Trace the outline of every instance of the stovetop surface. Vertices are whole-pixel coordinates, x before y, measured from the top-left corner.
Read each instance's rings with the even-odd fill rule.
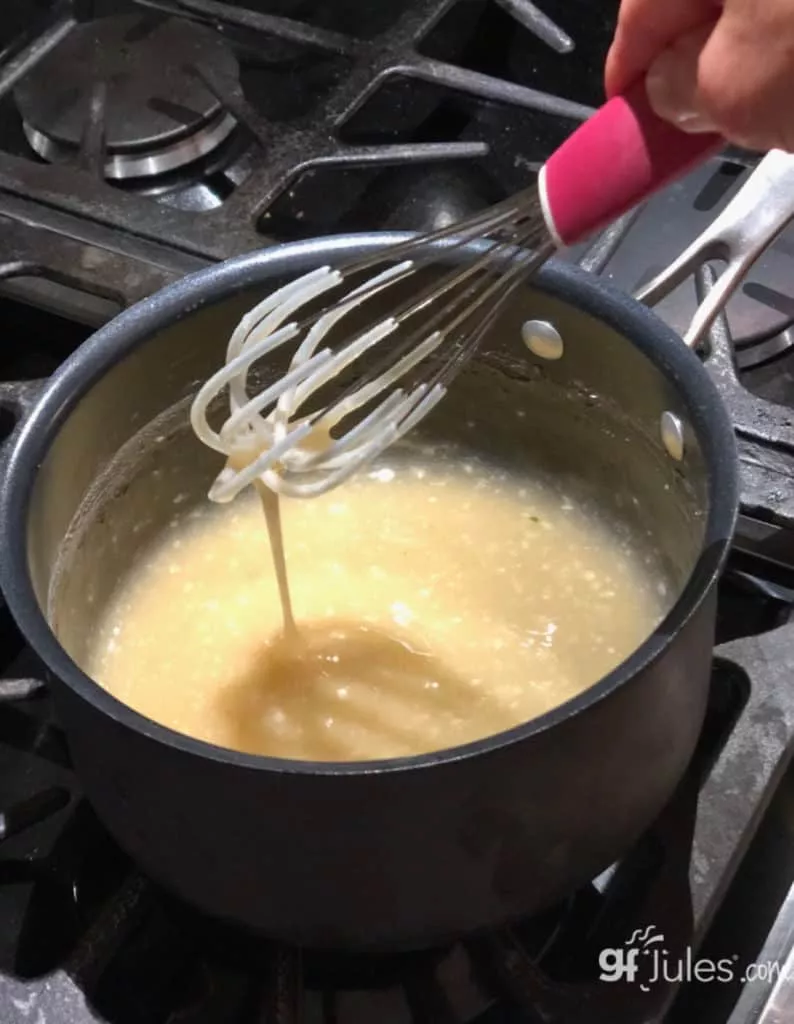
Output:
[[[390,228],[425,230],[444,225],[528,184],[556,144],[601,100],[601,71],[618,4],[576,0],[396,0],[392,4],[306,0],[172,0],[20,1],[3,5],[0,45],[0,441],[10,436],[48,374],[112,311],[211,261],[273,243],[329,233]],[[539,918],[444,949],[390,958],[335,958],[277,946],[206,921],[143,878],[109,839],[82,797],[47,694],[45,673],[0,605],[0,1019],[5,1024],[234,1024],[238,1021],[533,1023],[637,1024],[647,1020],[726,1022],[740,991],[738,966],[731,986],[661,985],[647,993],[596,986],[598,951],[653,923],[671,944],[750,961],[761,954],[783,956],[794,937],[794,906],[784,902],[794,878],[794,810],[787,773],[794,722],[794,639],[789,622],[794,601],[794,438],[787,411],[794,406],[794,236],[789,230],[759,262],[710,339],[709,366],[736,421],[743,464],[744,525],[721,594],[717,653],[708,720],[692,770],[662,819],[617,868]],[[568,255],[630,292],[651,277],[708,223],[747,177],[755,156],[732,152],[715,159],[601,239]],[[687,281],[659,307],[664,319],[683,330],[696,306],[695,282]],[[748,989],[730,1024],[753,1021],[769,991]],[[178,70],[146,74],[173,54],[173,17],[181,18]]]
[[[60,43],[25,75],[0,74],[0,215],[8,219],[5,259],[38,262],[35,273],[53,284],[69,280],[79,291],[126,305],[170,277],[221,258],[279,241],[378,228],[429,230],[524,188],[559,142],[602,100],[602,69],[617,10],[617,0],[595,5],[586,0],[546,0],[541,8],[524,0],[403,0],[387,6],[310,0],[252,0],[244,5],[201,0],[102,0],[37,4],[41,19],[33,19],[30,4],[17,0],[0,26],[0,46],[10,48],[22,25],[35,25]],[[716,161],[655,201],[630,227],[602,270],[630,292],[664,266],[710,221],[745,175],[747,159],[738,153],[733,159]],[[764,360],[794,318],[789,268],[794,236],[787,232],[769,250],[729,309],[732,334],[739,346],[776,339],[746,361]],[[208,146],[206,121],[222,105],[236,122],[235,130],[197,161],[159,173],[140,173],[147,161],[154,172],[180,158],[163,150],[165,136]],[[687,286],[665,304],[665,316],[680,329],[694,309],[694,288]],[[136,177],[107,169],[109,158],[138,161]],[[31,267],[0,266],[0,277],[22,277]],[[173,62],[180,67],[171,76],[151,70]],[[66,11],[80,23],[65,31]],[[176,54],[173,38],[191,37]],[[92,70],[102,88],[91,91]]]

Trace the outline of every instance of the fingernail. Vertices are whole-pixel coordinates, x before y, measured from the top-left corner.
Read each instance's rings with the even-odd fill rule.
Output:
[[[691,134],[715,132],[716,128],[713,122],[697,105],[697,56],[694,41],[688,45],[680,43],[661,54],[651,66],[646,76],[646,90],[650,104],[657,114],[683,131]]]

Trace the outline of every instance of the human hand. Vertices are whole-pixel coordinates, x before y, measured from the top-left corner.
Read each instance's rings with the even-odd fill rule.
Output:
[[[794,0],[622,0],[617,30],[606,64],[607,95],[615,95],[645,74],[649,99],[657,114],[688,132],[716,131],[735,144],[758,150],[779,148],[794,152]]]

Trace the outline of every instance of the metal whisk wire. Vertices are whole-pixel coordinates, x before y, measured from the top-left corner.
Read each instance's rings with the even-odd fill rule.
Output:
[[[270,295],[243,318],[229,341],[226,365],[201,388],[190,411],[193,428],[203,442],[227,456],[227,464],[209,492],[214,501],[228,501],[258,477],[275,492],[294,497],[312,497],[332,489],[408,432],[441,400],[453,378],[471,357],[515,290],[555,248],[547,239],[535,190],[530,190],[475,217],[341,269],[319,268]],[[443,263],[454,265],[416,292],[404,298],[387,314],[359,329],[339,348],[321,345],[346,316],[419,271]],[[322,408],[300,415],[308,400],[382,342],[406,326],[405,337],[393,338],[386,351]],[[286,373],[254,395],[249,394],[248,377],[254,366],[286,344],[298,341]],[[300,310],[374,269],[379,271],[342,296],[297,321]],[[228,387],[230,414],[218,432],[210,427],[207,417],[210,404]],[[475,240],[482,242],[482,252],[464,266],[454,266],[456,251]],[[365,415],[337,437],[332,435],[343,421],[364,410]],[[422,364],[430,364],[425,379],[411,379]],[[309,441],[312,434],[325,440],[319,449]]]

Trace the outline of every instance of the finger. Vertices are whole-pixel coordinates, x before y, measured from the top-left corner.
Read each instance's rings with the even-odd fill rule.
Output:
[[[790,0],[728,0],[718,26],[705,45],[698,64],[696,104],[728,139],[740,145],[762,150],[773,148],[794,149],[794,63],[791,56],[794,43],[794,22]]]
[[[714,18],[721,5],[716,0],[628,0],[623,0],[620,9],[617,29],[607,60],[605,76],[607,95],[611,96],[625,89],[644,74],[654,59],[677,39]]]
[[[788,56],[794,32],[791,15],[791,0],[770,0],[759,8],[754,0],[727,0],[724,13],[713,31],[700,31],[678,40],[651,63],[646,79],[649,99],[656,112],[686,131],[718,131],[734,143],[754,149],[794,148],[794,126],[790,98],[794,93],[794,66]]]
[[[719,130],[706,111],[699,90],[699,80],[701,60],[713,33],[711,28],[702,28],[678,39],[653,61],[646,75],[646,89],[651,106],[658,115],[686,132],[715,132]]]

